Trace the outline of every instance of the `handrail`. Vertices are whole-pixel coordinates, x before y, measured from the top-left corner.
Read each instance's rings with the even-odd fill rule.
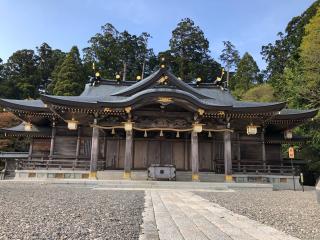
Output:
[[[19,156],[19,154],[23,155],[26,154],[30,154],[27,152],[6,152],[0,151],[0,155],[9,154],[18,154]]]

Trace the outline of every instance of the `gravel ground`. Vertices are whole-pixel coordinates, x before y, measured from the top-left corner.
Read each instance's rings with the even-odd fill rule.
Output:
[[[139,227],[142,222],[142,213],[144,206],[144,191],[130,191],[92,190],[87,187],[64,185],[32,184],[1,183],[0,188],[0,239],[139,239]]]
[[[234,192],[216,192],[212,193],[204,192],[195,192],[199,195],[230,210],[239,214],[244,215],[252,219],[273,227],[277,229],[299,238],[309,240],[320,240],[320,205],[317,203],[315,191],[298,192],[290,191],[278,191],[248,190],[238,190]]]

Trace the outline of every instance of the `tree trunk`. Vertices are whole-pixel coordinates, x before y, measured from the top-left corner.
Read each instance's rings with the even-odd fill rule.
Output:
[[[144,79],[145,63],[145,59],[143,62],[142,68],[141,79]]]
[[[121,80],[125,81],[126,79],[127,68],[127,64],[125,61],[123,64],[123,79]]]
[[[229,78],[230,72],[229,74],[230,70],[230,69],[231,68],[227,67],[227,75],[226,86],[228,89],[229,85]]]

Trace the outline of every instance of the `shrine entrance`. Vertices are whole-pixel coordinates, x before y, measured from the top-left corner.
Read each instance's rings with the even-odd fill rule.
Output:
[[[190,150],[189,149],[190,142],[182,139],[134,139],[133,169],[146,169],[152,164],[159,164],[163,165],[168,164],[172,164],[176,166],[177,170],[188,170],[190,166],[189,159]]]

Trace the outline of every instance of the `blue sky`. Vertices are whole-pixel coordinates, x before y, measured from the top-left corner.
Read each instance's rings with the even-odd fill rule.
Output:
[[[0,58],[6,60],[15,51],[21,49],[34,49],[43,42],[47,42],[52,47],[67,51],[75,44],[81,49],[88,46],[87,42],[95,33],[100,32],[100,27],[106,23],[110,22],[120,31],[127,30],[131,33],[138,34],[144,31],[150,33],[153,37],[150,41],[150,46],[157,52],[168,49],[169,40],[172,32],[181,18],[190,17],[201,27],[210,43],[211,55],[217,60],[222,48],[222,41],[229,40],[237,47],[241,55],[247,51],[251,53],[262,69],[265,65],[260,54],[261,46],[273,41],[277,38],[276,34],[284,29],[289,20],[293,17],[301,14],[315,0],[170,0],[76,0],[0,0]]]

